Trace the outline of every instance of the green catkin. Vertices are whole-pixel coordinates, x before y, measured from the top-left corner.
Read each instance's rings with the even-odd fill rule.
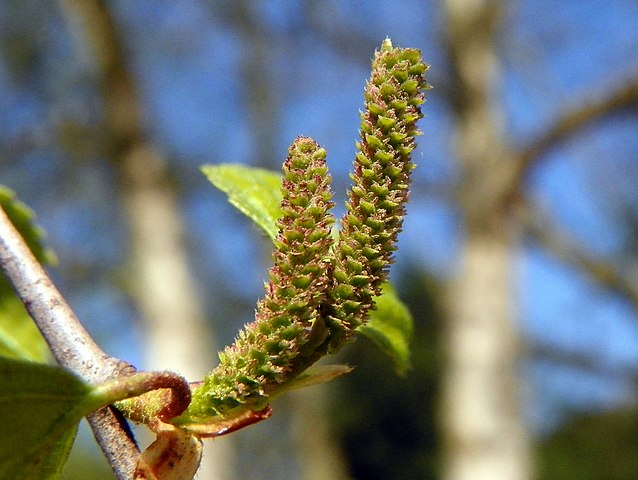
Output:
[[[372,74],[365,88],[365,106],[361,115],[360,140],[356,145],[358,150],[351,177],[353,184],[348,193],[347,211],[340,222],[341,228],[335,250],[334,285],[329,293],[330,311],[328,323],[332,333],[330,342],[332,352],[352,338],[357,327],[364,323],[368,313],[374,306],[374,299],[380,292],[381,285],[386,279],[401,228],[409,194],[410,174],[414,166],[410,156],[415,147],[415,137],[420,134],[415,122],[422,117],[420,106],[425,100],[423,91],[429,87],[424,78],[427,69],[418,50],[395,48],[387,38],[376,53],[372,63]]]
[[[365,106],[361,116],[360,139],[351,177],[353,184],[348,193],[347,210],[340,222],[341,227],[336,244],[331,235],[333,222],[330,178],[325,161],[326,152],[308,137],[298,137],[291,146],[283,168],[281,216],[278,222],[279,232],[275,240],[274,265],[270,270],[265,297],[258,302],[254,322],[247,325],[239,334],[234,344],[220,353],[220,363],[205,379],[203,385],[195,390],[189,412],[190,417],[206,417],[222,415],[236,407],[258,409],[265,407],[270,395],[328,352],[335,351],[354,336],[356,328],[364,323],[386,278],[402,223],[409,192],[410,173],[414,166],[410,158],[419,132],[415,122],[422,116],[420,106],[424,101],[423,91],[429,87],[423,77],[427,69],[418,50],[395,48],[387,38],[373,59],[371,77],[365,87]]]
[[[222,414],[227,410],[244,404],[258,405],[281,384],[293,378],[314,361],[316,347],[325,342],[328,333],[320,313],[320,306],[325,302],[331,268],[329,254],[333,241],[330,233],[334,218],[329,212],[332,207],[330,184],[331,179],[325,161],[326,152],[308,137],[298,137],[290,147],[288,157],[283,166],[281,217],[278,222],[279,234],[275,240],[274,265],[269,272],[270,281],[266,285],[266,296],[257,303],[255,321],[245,326],[232,346],[220,353],[220,364],[205,380],[205,384],[194,392],[193,405],[205,405],[204,411],[196,413],[207,416]],[[202,395],[207,397],[203,403],[196,397]]]

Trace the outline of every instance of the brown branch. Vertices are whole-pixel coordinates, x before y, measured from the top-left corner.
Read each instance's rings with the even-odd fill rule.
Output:
[[[107,3],[103,0],[58,0],[69,23],[78,39],[77,44],[87,44],[101,76],[100,85],[103,97],[106,134],[106,145],[109,157],[115,161],[122,161],[138,148],[144,148],[147,143],[143,126],[141,104],[135,87],[135,83],[125,62],[124,46],[121,41]]]
[[[552,125],[530,145],[519,153],[516,158],[516,164],[514,176],[512,180],[512,190],[518,189],[531,167],[549,150],[589,125],[593,122],[622,108],[634,105],[638,106],[638,76],[628,81],[621,87],[599,98],[589,102],[585,102],[582,106],[568,112],[556,119]]]
[[[96,440],[103,452],[117,480],[131,480],[140,456],[140,452],[129,425],[123,415],[116,408],[109,406],[87,416],[87,419]]]
[[[134,371],[133,367],[127,363],[109,356],[100,349],[81,324],[63,297],[53,284],[40,264],[36,260],[21,236],[9,219],[4,210],[0,208],[0,263],[5,273],[47,342],[57,362],[83,378],[88,382],[95,384],[120,375],[127,375]],[[95,435],[119,480],[131,479],[139,452],[136,444],[124,420],[112,408],[108,407],[88,416],[89,423],[94,430]]]
[[[251,156],[257,159],[260,166],[271,168],[279,168],[281,161],[277,156],[277,146],[275,141],[277,137],[281,107],[280,95],[281,87],[277,89],[270,70],[272,63],[274,39],[264,24],[256,4],[249,0],[233,0],[228,2],[207,3],[211,10],[211,15],[236,29],[243,44],[240,55],[240,70],[241,80],[239,84],[246,102],[248,121],[252,125],[251,132],[253,138],[254,150]]]

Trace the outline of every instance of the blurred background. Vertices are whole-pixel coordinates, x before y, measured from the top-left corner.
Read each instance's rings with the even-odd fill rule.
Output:
[[[374,346],[362,338],[331,360],[358,366],[348,377],[277,400],[272,419],[226,437],[208,441],[200,479],[543,479],[638,479],[638,47],[638,4],[633,0],[383,1],[114,0],[3,0],[0,4],[0,181],[34,209],[60,262],[50,272],[90,332],[107,351],[144,369],[174,369],[196,381],[216,363],[216,353],[252,317],[270,262],[270,242],[205,180],[198,167],[230,161],[278,170],[294,136],[309,135],[327,149],[340,215],[355,147],[363,89],[374,50],[387,35],[395,45],[421,49],[431,68],[427,78],[433,87],[424,106],[411,201],[391,278],[416,319],[412,370],[402,379]],[[113,479],[87,428],[81,431],[63,478]]]

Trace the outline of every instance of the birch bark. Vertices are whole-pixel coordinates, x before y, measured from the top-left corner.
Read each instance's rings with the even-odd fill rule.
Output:
[[[485,480],[490,479],[523,480],[531,478],[529,438],[520,412],[517,364],[519,350],[516,320],[512,303],[514,297],[512,275],[519,229],[509,211],[507,191],[511,184],[514,161],[503,140],[493,93],[498,85],[499,69],[493,42],[500,14],[500,2],[487,0],[446,0],[448,46],[453,74],[453,103],[458,124],[455,141],[462,174],[458,196],[465,236],[457,272],[447,288],[449,315],[447,330],[448,366],[444,375],[442,415],[445,449],[444,478],[452,480]]]

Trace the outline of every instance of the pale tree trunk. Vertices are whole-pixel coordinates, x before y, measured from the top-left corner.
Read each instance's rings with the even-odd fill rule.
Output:
[[[528,439],[520,413],[516,364],[518,351],[513,311],[510,271],[512,264],[512,247],[508,239],[490,235],[468,234],[459,270],[448,288],[449,318],[447,345],[448,351],[448,364],[445,374],[443,409],[446,444],[444,478],[456,480],[486,480],[490,479],[519,480],[531,478]]]
[[[499,73],[492,42],[500,14],[498,2],[486,0],[446,0],[448,46],[453,70],[451,86],[458,126],[456,144],[462,170],[462,176],[458,199],[464,223],[464,240],[458,268],[447,290],[449,313],[447,336],[448,364],[444,376],[442,417],[445,446],[443,478],[450,480],[528,480],[531,476],[529,438],[522,418],[517,370],[519,347],[514,305],[513,266],[519,232],[514,220],[510,216],[507,193],[513,176],[512,154],[505,148],[493,94]]]
[[[81,38],[86,42],[100,69],[103,93],[109,155],[117,171],[122,204],[125,208],[130,229],[130,252],[132,269],[129,281],[133,296],[145,320],[144,341],[148,369],[176,371],[192,381],[202,379],[205,372],[212,369],[215,357],[215,344],[211,329],[207,326],[189,267],[184,242],[184,235],[177,196],[169,177],[165,161],[144,135],[140,104],[133,80],[125,63],[123,50],[109,11],[104,2],[97,0],[60,0],[63,10]],[[198,478],[214,480],[229,480],[233,478],[233,449],[227,438],[206,446]]]
[[[131,231],[132,293],[145,321],[144,339],[145,357],[148,369],[177,371],[191,381],[202,379],[205,373],[212,369],[215,359],[213,334],[205,321],[200,300],[197,294],[188,266],[181,221],[176,195],[166,182],[164,166],[156,152],[149,147],[139,146],[128,155],[119,165],[122,202],[126,209]],[[213,441],[207,441],[198,477],[203,479],[220,480],[230,480],[234,478],[233,469],[234,459],[230,436]]]
[[[329,384],[324,385],[318,385],[295,392],[291,396],[293,416],[293,431],[299,464],[299,480],[349,480],[348,467],[338,440],[331,430],[330,426],[329,395],[331,391]]]

